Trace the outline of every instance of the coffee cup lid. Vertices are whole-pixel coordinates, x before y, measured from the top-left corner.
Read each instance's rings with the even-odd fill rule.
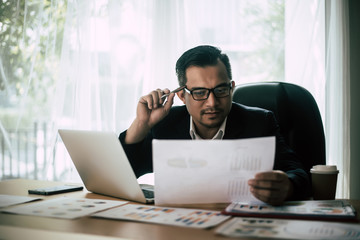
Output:
[[[311,169],[310,170],[311,173],[329,174],[334,174],[339,172],[339,169],[338,171],[336,165],[316,165]]]

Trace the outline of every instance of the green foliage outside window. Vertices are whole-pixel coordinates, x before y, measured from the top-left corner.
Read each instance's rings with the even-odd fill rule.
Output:
[[[54,91],[54,83],[56,79],[58,66],[60,59],[62,39],[64,29],[66,9],[66,1],[36,0],[24,1],[4,0],[0,2],[0,113],[0,120],[5,128],[13,128],[18,126],[26,127],[31,123],[39,116],[44,116],[49,109],[49,97]],[[14,106],[20,106],[21,112],[18,107],[14,112]]]

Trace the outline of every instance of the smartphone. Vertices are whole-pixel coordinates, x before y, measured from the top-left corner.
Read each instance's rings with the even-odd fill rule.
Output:
[[[30,194],[47,195],[49,195],[70,192],[75,191],[79,191],[83,189],[83,187],[82,186],[66,185],[62,185],[60,186],[49,187],[43,188],[32,189],[28,190],[29,195]]]

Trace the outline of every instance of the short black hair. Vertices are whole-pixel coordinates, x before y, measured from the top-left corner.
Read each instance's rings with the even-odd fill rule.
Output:
[[[216,47],[208,45],[201,45],[188,50],[182,54],[180,58],[176,61],[176,74],[178,78],[179,85],[181,86],[185,85],[187,81],[186,76],[186,69],[192,66],[197,66],[202,67],[209,66],[213,66],[217,64],[219,59],[226,67],[227,74],[230,80],[232,80],[231,65],[228,57],[226,54],[222,53],[220,49]]]

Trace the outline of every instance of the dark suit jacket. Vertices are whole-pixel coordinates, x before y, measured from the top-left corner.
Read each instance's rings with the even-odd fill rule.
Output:
[[[249,107],[236,103],[232,103],[232,107],[227,119],[225,131],[224,139],[237,139],[258,137],[271,136],[276,136],[276,150],[274,166],[274,170],[281,170],[287,173],[288,177],[294,183],[294,199],[302,199],[311,195],[311,187],[309,177],[303,168],[301,163],[296,155],[286,144],[280,134],[279,127],[272,112],[264,109]],[[121,142],[137,177],[153,171],[152,164],[152,139],[191,139],[189,132],[190,126],[190,116],[185,106],[176,106],[171,108],[169,114],[151,130],[147,136],[142,142],[134,144],[125,144],[126,131],[122,132],[119,137]]]

